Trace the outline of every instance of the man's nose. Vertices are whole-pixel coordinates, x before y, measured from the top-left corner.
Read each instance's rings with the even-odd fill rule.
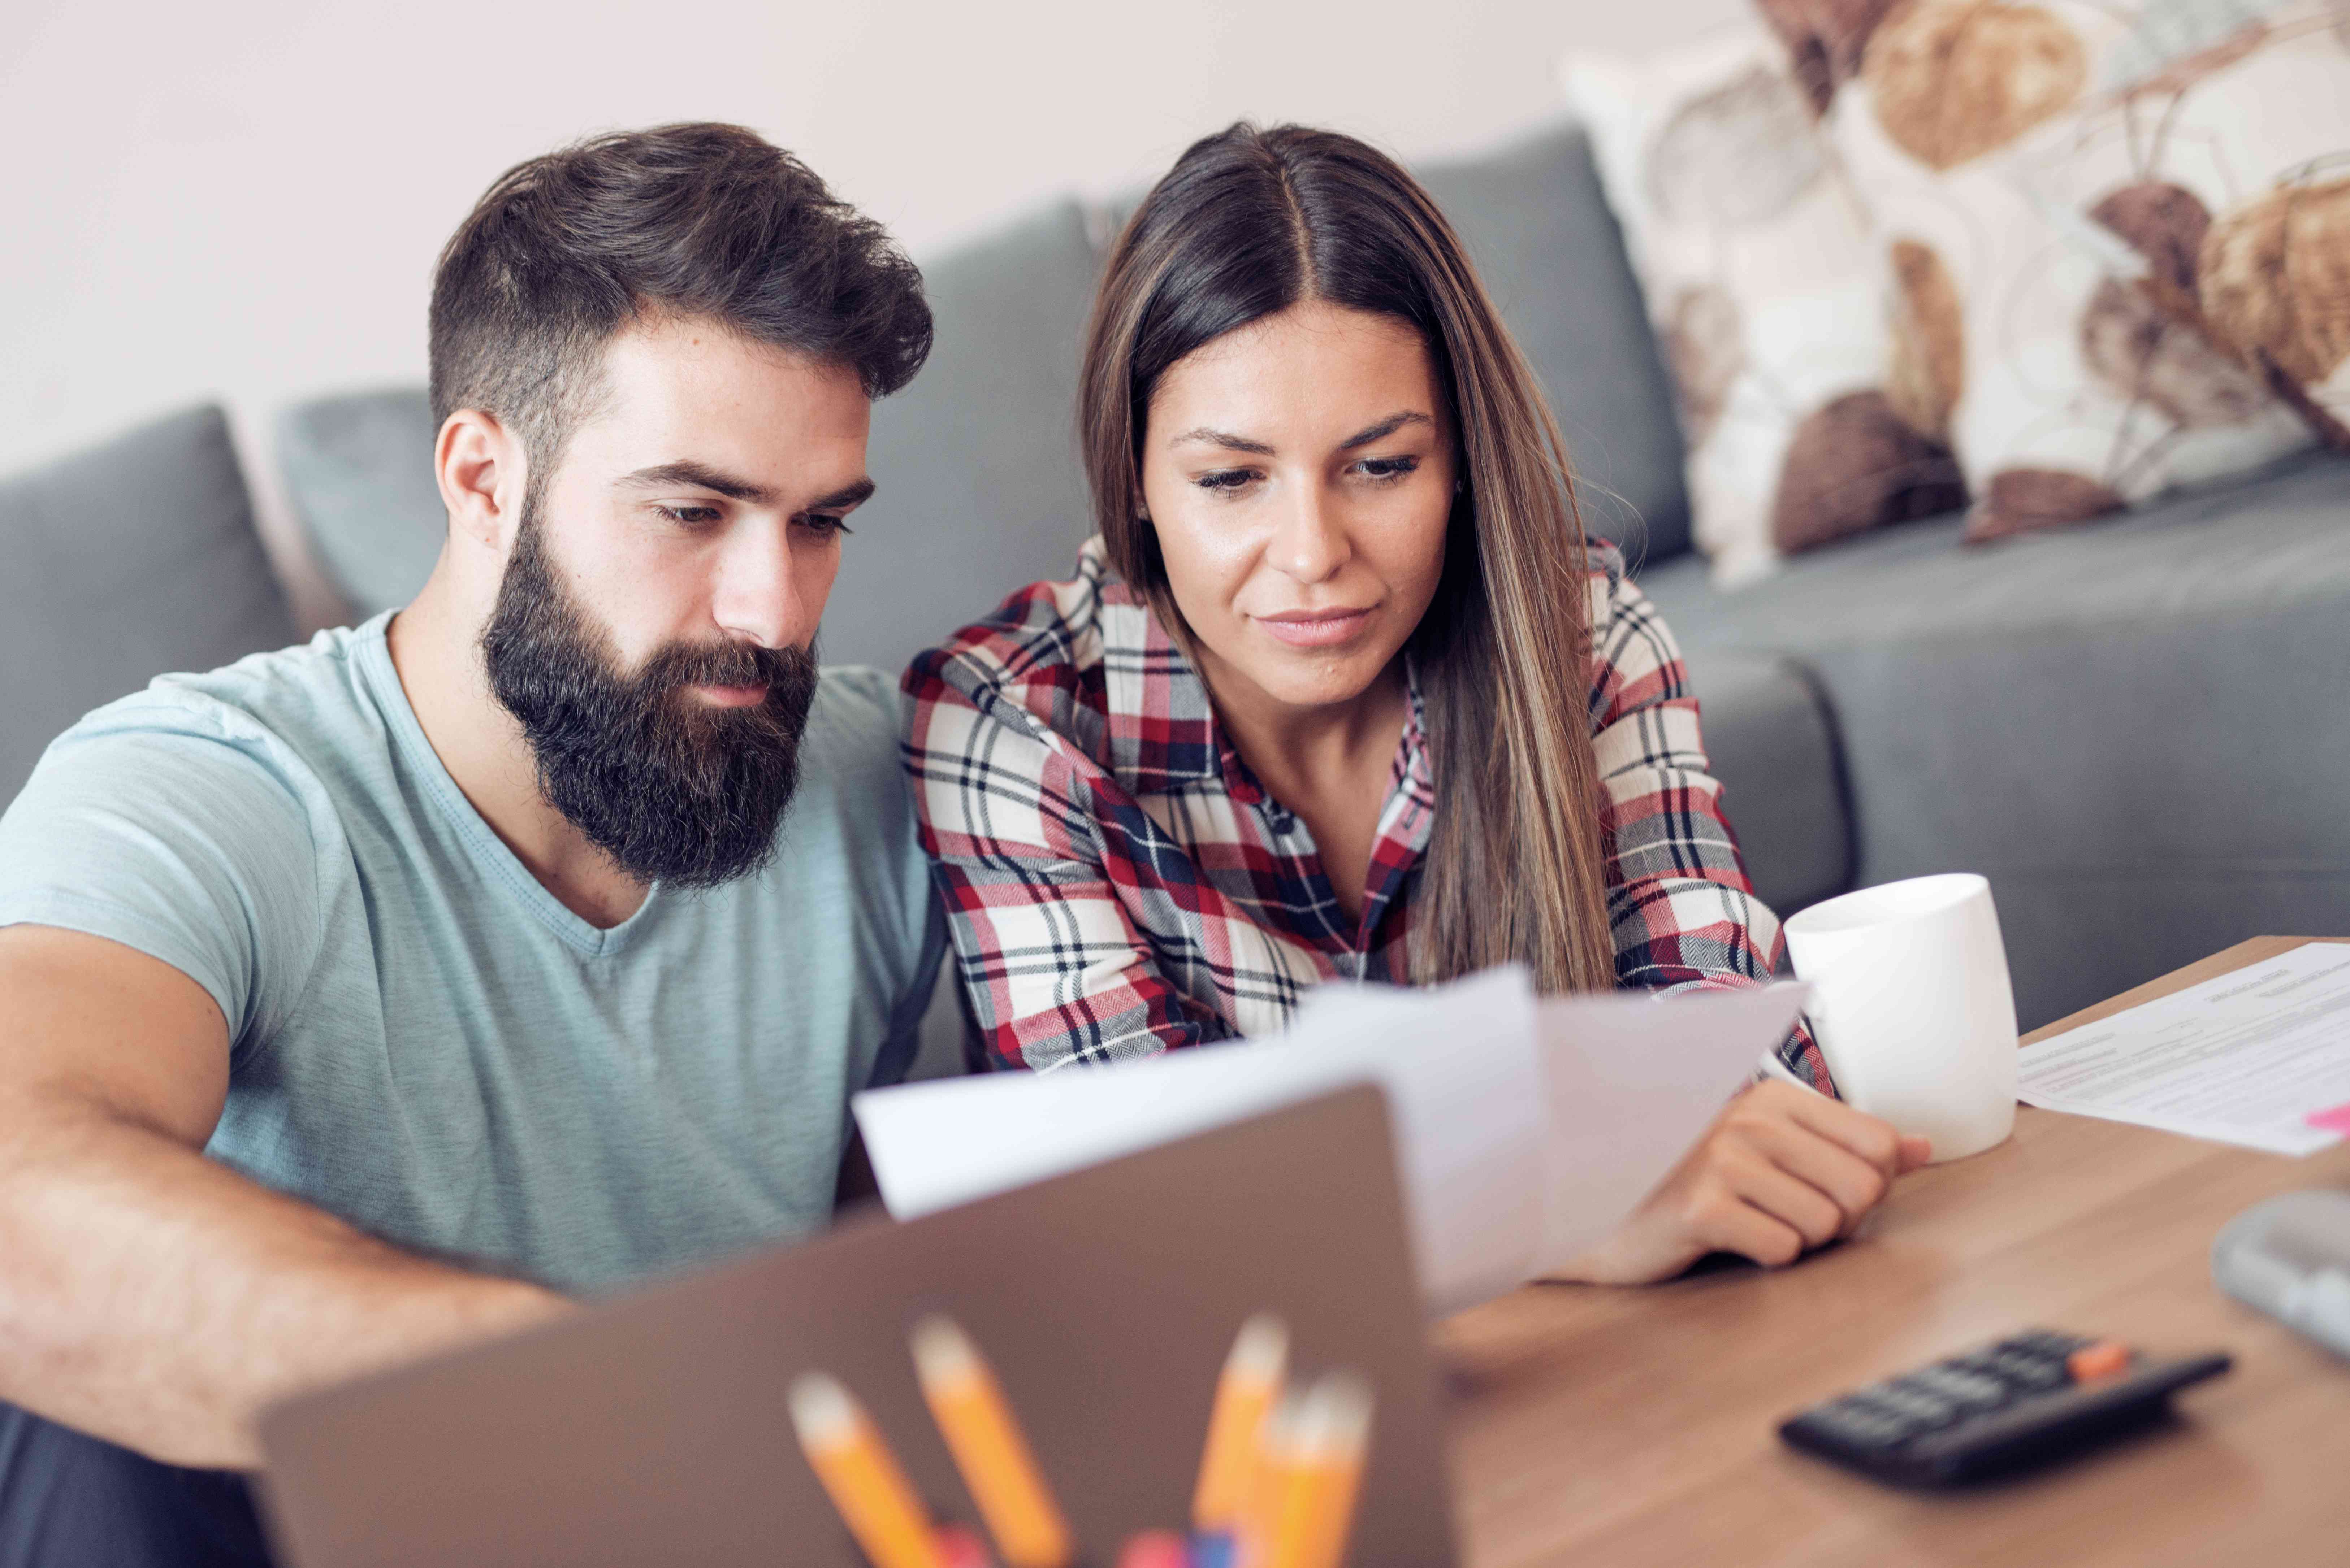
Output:
[[[1351,546],[1339,516],[1318,483],[1298,486],[1266,547],[1266,559],[1274,568],[1304,584],[1318,583],[1334,575],[1351,556]]]
[[[720,552],[712,601],[712,617],[722,630],[769,649],[806,645],[816,628],[806,612],[789,540],[789,524],[780,523],[735,526]]]

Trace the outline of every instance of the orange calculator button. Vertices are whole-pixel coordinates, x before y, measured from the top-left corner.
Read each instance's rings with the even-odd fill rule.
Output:
[[[2115,1341],[2101,1341],[2074,1352],[2066,1358],[2067,1370],[2076,1382],[2086,1382],[2111,1376],[2126,1369],[2134,1357],[2129,1346]]]

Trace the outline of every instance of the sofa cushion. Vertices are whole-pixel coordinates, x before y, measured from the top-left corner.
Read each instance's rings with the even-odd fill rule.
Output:
[[[276,423],[277,458],[296,514],[329,579],[360,619],[409,602],[429,576],[445,537],[446,514],[433,476],[432,452],[437,429],[422,388],[398,388],[324,397],[286,410]]]
[[[2350,410],[2350,285],[2341,263],[2350,226],[2350,182],[2339,160],[2350,141],[2350,64],[2340,38],[2288,5],[2180,5],[2172,0],[2051,0],[1990,10],[1965,0],[1922,0],[1885,12],[1868,35],[1859,79],[1837,93],[1825,116],[1850,191],[1899,238],[1908,276],[1924,283],[1904,313],[1931,327],[1953,438],[1975,498],[1970,530],[1977,537],[2067,524],[2177,486],[2246,473],[2340,428]]]
[[[295,639],[290,614],[255,531],[248,497],[222,410],[209,405],[177,414],[0,483],[0,546],[9,565],[0,575],[0,807],[15,797],[47,743],[87,711],[171,671],[207,670]]]
[[[1960,868],[1991,877],[2027,1029],[2256,933],[2340,931],[2350,902],[2350,816],[2341,803],[2350,767],[2350,722],[2340,696],[2350,685],[2350,460],[2311,454],[2241,483],[2178,495],[2137,513],[2064,532],[1960,549],[1958,519],[1908,526],[1792,563],[1784,574],[1730,597],[1711,592],[1692,563],[1672,562],[1642,579],[1685,647],[1776,651],[1798,659],[1818,680],[1835,720],[1852,794],[1860,884]]]
[[[937,327],[932,358],[909,389],[875,405],[869,465],[878,493],[856,515],[824,621],[821,644],[827,661],[872,664],[896,674],[919,651],[983,615],[1013,590],[1033,581],[1068,575],[1089,528],[1087,493],[1075,443],[1075,402],[1081,340],[1096,276],[1096,258],[1079,206],[1064,202],[923,268]]]
[[[1694,542],[1726,587],[1767,574],[1780,558],[1866,530],[1943,511],[1965,500],[1939,395],[1915,395],[1930,381],[1902,376],[1904,340],[1883,304],[1885,250],[1835,169],[1804,81],[1781,42],[1752,19],[1636,61],[1574,51],[1562,65],[1566,93],[1591,130],[1597,161],[1679,393]]]
[[[1685,655],[1690,686],[1699,698],[1703,738],[1713,774],[1722,784],[1721,808],[1735,831],[1758,898],[1783,916],[1849,888],[1854,859],[1836,740],[1825,709],[1807,675],[1796,663],[1778,656],[1711,649]]]
[[[1690,524],[1681,440],[1669,386],[1615,217],[1604,198],[1586,135],[1578,125],[1562,124],[1482,159],[1436,164],[1421,171],[1424,182],[1466,244],[1497,306],[1542,380],[1579,474],[1586,522],[1596,532],[1621,544],[1633,562],[1666,560],[1689,549]]]

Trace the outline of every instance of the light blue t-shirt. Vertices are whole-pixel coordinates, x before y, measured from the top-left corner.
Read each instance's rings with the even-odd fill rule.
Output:
[[[532,876],[460,793],[420,728],[389,657],[384,618],[203,675],[175,675],[92,713],[55,742],[0,824],[0,925],[33,922],[99,935],[149,953],[195,979],[221,1006],[232,1039],[231,1084],[210,1156],[396,1243],[579,1290],[604,1288],[816,1230],[829,1220],[851,1092],[905,1072],[944,941],[901,777],[894,684],[870,670],[828,670],[818,685],[776,859],[761,873],[711,890],[654,888],[630,919],[601,930],[567,909]]]

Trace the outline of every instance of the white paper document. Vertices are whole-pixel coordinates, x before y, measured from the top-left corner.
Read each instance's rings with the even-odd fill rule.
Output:
[[[1786,1034],[1801,1005],[1801,988],[1700,993],[1669,999],[1619,996],[1536,1002],[1523,971],[1509,968],[1437,990],[1335,985],[1311,993],[1289,1031],[1266,1039],[1107,1065],[931,1081],[858,1095],[853,1104],[887,1208],[900,1220],[920,1216],[1263,1113],[1349,1084],[1378,1083],[1389,1097],[1419,1274],[1433,1312],[1449,1312],[1489,1298],[1555,1267],[1611,1231],[1672,1166],[1751,1073],[1757,1054]]]
[[[2022,1049],[2018,1097],[2036,1106],[2137,1124],[2284,1154],[2305,1155],[2337,1142],[2350,1130],[2350,945],[2314,943]]]

